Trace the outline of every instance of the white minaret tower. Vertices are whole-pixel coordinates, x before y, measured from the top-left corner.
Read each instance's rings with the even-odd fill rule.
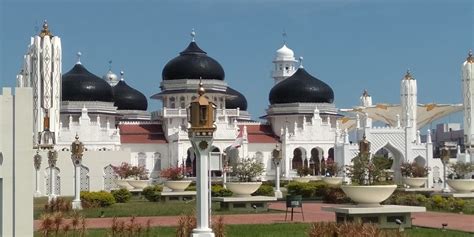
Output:
[[[293,50],[287,47],[286,42],[286,33],[283,33],[284,43],[282,47],[276,51],[276,53],[275,57],[273,61],[274,65],[274,69],[272,72],[272,78],[274,79],[274,83],[276,84],[291,76],[296,70],[296,64],[297,60],[295,59]]]
[[[368,107],[372,106],[372,99],[370,95],[368,93],[367,89],[365,89],[361,97],[360,98],[360,105],[364,107]]]
[[[416,141],[417,123],[417,85],[416,81],[412,76],[409,70],[407,70],[407,73],[401,81],[401,125],[404,127],[409,127],[409,141]]]
[[[17,87],[33,87],[33,102],[34,134],[34,144],[38,144],[38,134],[47,129],[55,134],[55,141],[57,139],[60,121],[60,115],[62,60],[61,39],[57,36],[53,36],[49,30],[47,22],[44,20],[43,28],[39,35],[32,37],[27,53],[24,57],[24,64],[20,73],[17,77]]]
[[[466,148],[474,148],[474,124],[472,119],[474,115],[472,109],[473,104],[474,88],[474,84],[471,82],[474,78],[474,58],[470,50],[468,56],[462,67],[462,80],[463,94],[464,116],[464,138],[465,136],[464,142]]]

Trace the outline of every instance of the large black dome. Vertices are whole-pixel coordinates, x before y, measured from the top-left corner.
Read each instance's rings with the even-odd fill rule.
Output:
[[[227,87],[226,94],[233,96],[225,99],[225,105],[226,109],[234,109],[239,108],[240,110],[247,111],[247,101],[244,95],[234,89]]]
[[[118,110],[141,110],[146,111],[148,105],[146,97],[142,93],[126,84],[125,80],[121,80],[113,87],[114,99],[115,103],[114,105],[118,107]]]
[[[96,101],[113,102],[113,96],[112,87],[105,81],[88,71],[83,65],[78,63],[67,73],[63,74],[62,79],[62,101]]]
[[[179,56],[176,57],[167,63],[164,68],[162,72],[162,76],[163,80],[188,79],[209,79],[224,80],[225,76],[224,70],[220,64],[215,60],[207,55],[205,51],[201,50],[195,42],[191,42],[185,50],[181,52]]]
[[[272,88],[270,92],[269,97],[270,104],[297,103],[332,103],[334,100],[334,93],[331,87],[322,81],[312,76],[308,73],[303,68],[299,68],[293,75],[279,83]]]

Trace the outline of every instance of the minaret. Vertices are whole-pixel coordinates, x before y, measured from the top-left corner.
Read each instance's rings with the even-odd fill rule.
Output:
[[[368,93],[367,89],[364,89],[363,93],[360,98],[360,106],[367,107],[373,106],[372,105],[372,99],[370,95]]]
[[[57,36],[53,36],[49,29],[47,21],[44,21],[43,28],[37,36],[31,37],[31,41],[27,53],[24,57],[24,64],[20,73],[17,77],[17,87],[33,87],[33,113],[34,145],[38,144],[39,137],[39,133],[45,130],[48,130],[55,134],[55,140],[57,139],[60,121],[60,115],[62,60],[61,39]]]
[[[401,125],[404,127],[409,127],[410,134],[409,141],[416,141],[417,123],[417,85],[416,81],[412,76],[408,69],[404,77],[401,81]]]
[[[272,61],[274,64],[274,69],[272,72],[272,78],[274,79],[274,83],[276,84],[291,76],[296,71],[296,67],[295,65],[297,61],[294,56],[294,51],[287,47],[286,38],[286,33],[283,33],[284,42],[282,47],[276,51],[276,54],[274,60]]]
[[[474,148],[474,124],[472,119],[474,115],[472,109],[473,104],[474,88],[472,81],[474,78],[474,58],[470,50],[468,56],[462,67],[462,84],[463,94],[464,116],[464,143],[466,148]]]

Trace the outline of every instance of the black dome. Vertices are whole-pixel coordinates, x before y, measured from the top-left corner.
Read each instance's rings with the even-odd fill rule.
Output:
[[[224,70],[220,64],[215,60],[207,55],[205,51],[201,50],[195,42],[191,42],[185,50],[178,56],[173,59],[166,64],[162,72],[162,76],[163,80],[186,79],[198,79],[202,77],[202,79],[211,79],[224,80],[225,76]]]
[[[146,97],[142,93],[126,84],[124,80],[120,80],[113,88],[113,91],[115,104],[114,105],[118,107],[118,110],[141,110],[146,111],[148,105]]]
[[[270,104],[295,103],[332,103],[334,100],[334,93],[331,87],[322,81],[312,76],[308,73],[302,68],[299,68],[293,75],[279,83],[272,88],[270,92],[269,97]]]
[[[90,72],[81,64],[75,64],[75,66],[68,72],[62,75],[62,101],[96,101],[113,102],[113,96],[112,87],[105,81]]]
[[[234,89],[227,87],[226,94],[234,96],[231,98],[226,98],[225,101],[226,109],[234,109],[239,108],[240,110],[247,111],[247,101],[244,95]]]

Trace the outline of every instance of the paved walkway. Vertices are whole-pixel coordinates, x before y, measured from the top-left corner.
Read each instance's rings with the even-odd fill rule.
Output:
[[[450,213],[432,212],[424,213],[412,213],[413,224],[419,226],[438,228],[444,223],[448,224],[447,228],[469,232],[474,232],[474,215],[467,215]],[[262,224],[281,223],[285,222],[285,212],[281,213],[224,215],[224,222],[227,224]],[[302,219],[301,213],[299,213],[299,208],[294,209],[297,211],[294,215],[294,222],[307,222],[307,223],[325,221],[335,221],[334,213],[326,212],[321,210],[321,206],[331,206],[331,204],[315,203],[304,203],[304,221]],[[178,216],[159,216],[157,217],[136,217],[136,222],[145,225],[149,219],[151,226],[178,226]],[[112,222],[112,218],[90,218],[85,220],[87,228],[106,228],[111,226]],[[270,204],[270,209],[282,210],[286,210],[284,202],[276,202]],[[39,228],[40,222],[35,220],[35,229]],[[129,217],[124,217],[117,220],[129,220]],[[289,215],[288,220],[289,223]]]

